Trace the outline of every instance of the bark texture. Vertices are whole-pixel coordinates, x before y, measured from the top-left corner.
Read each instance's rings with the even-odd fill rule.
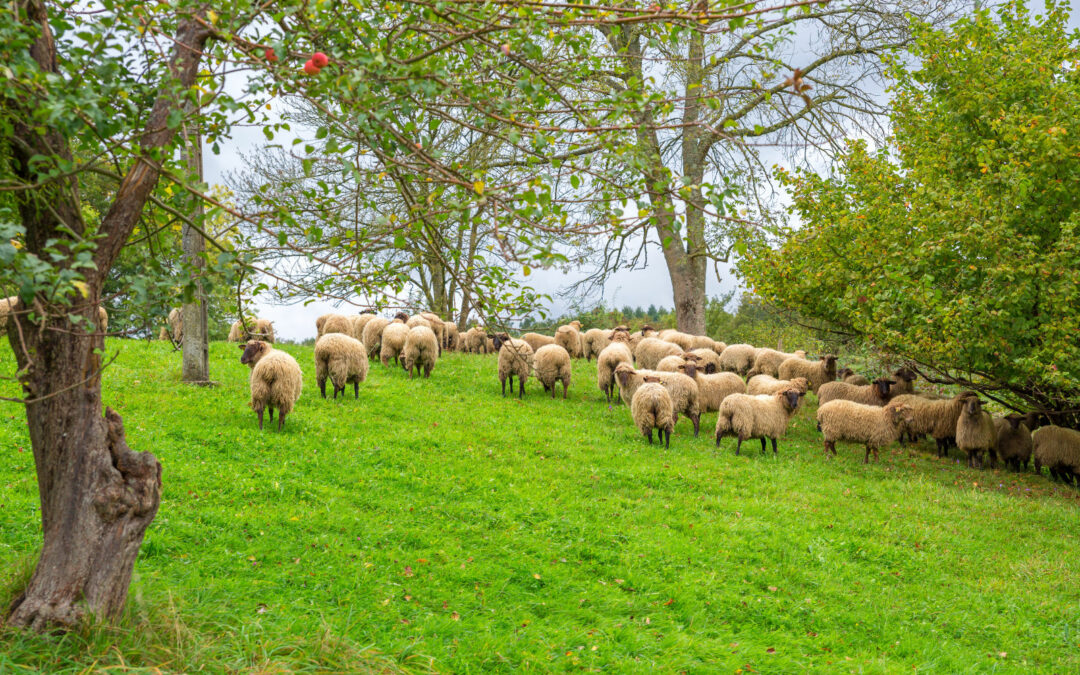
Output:
[[[196,278],[196,289],[194,301],[183,305],[182,381],[192,383],[205,383],[209,381],[207,300],[201,278],[205,263],[203,256],[206,244],[203,235],[185,222],[182,229],[182,244],[185,261],[191,267]],[[201,185],[203,175],[202,168],[201,135],[185,126],[185,157],[189,175],[197,176]],[[201,223],[204,208],[201,199],[193,198],[192,213],[196,221]]]
[[[92,331],[104,278],[131,233],[161,170],[151,158],[155,150],[170,144],[176,133],[165,124],[169,112],[182,105],[172,92],[187,90],[195,81],[202,50],[209,34],[198,21],[188,18],[180,20],[170,64],[175,82],[164,84],[151,110],[136,155],[119,186],[114,201],[98,229],[102,237],[94,254],[95,270],[86,274],[86,303],[76,307],[52,306],[42,294],[33,301],[34,321],[21,300],[8,337],[16,356],[26,399],[26,412],[38,481],[44,542],[30,582],[9,608],[7,624],[39,630],[74,626],[86,612],[113,618],[124,608],[134,562],[146,529],[155,516],[160,499],[161,468],[153,454],[133,452],[126,443],[121,417],[110,409],[102,417],[101,360],[94,350],[103,347],[103,335]],[[75,177],[39,182],[29,161],[35,156],[71,158],[68,140],[55,128],[42,129],[26,124],[40,102],[29,92],[7,111],[15,122],[7,142],[14,173],[34,188],[15,192],[28,250],[43,256],[48,239],[66,240],[65,227],[80,235],[85,232]],[[29,52],[42,70],[57,73],[57,54],[43,0],[27,0],[21,17],[39,33]],[[85,322],[70,322],[68,313],[84,316]]]

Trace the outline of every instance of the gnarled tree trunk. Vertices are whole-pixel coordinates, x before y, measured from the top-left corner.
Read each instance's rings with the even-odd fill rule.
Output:
[[[97,269],[85,272],[86,303],[76,307],[50,306],[43,294],[35,298],[33,318],[21,301],[8,338],[17,358],[26,397],[26,412],[38,480],[44,541],[41,554],[29,583],[11,605],[8,624],[38,629],[73,626],[87,611],[106,617],[116,616],[124,607],[133,566],[147,526],[154,519],[160,499],[161,469],[153,454],[133,452],[126,444],[121,417],[109,409],[102,416],[101,358],[95,351],[103,346],[102,335],[93,331],[104,278],[131,233],[161,170],[150,158],[156,149],[170,145],[176,133],[165,124],[169,113],[182,105],[172,92],[187,90],[194,83],[202,50],[209,36],[205,23],[190,17],[180,19],[170,65],[175,82],[165,83],[149,114],[138,154],[117,189],[115,200],[96,232],[101,235],[93,259]],[[68,177],[39,183],[30,160],[36,155],[71,159],[68,141],[57,128],[37,128],[24,123],[41,102],[30,92],[6,111],[15,122],[8,143],[13,170],[31,189],[16,192],[22,224],[26,227],[26,249],[44,258],[47,240],[67,240],[66,228],[81,236],[86,228],[82,220],[76,178]],[[29,52],[44,72],[58,73],[57,54],[43,0],[27,0],[22,18],[39,33]],[[84,321],[70,321],[69,314],[83,316]],[[55,262],[60,268],[74,261]]]

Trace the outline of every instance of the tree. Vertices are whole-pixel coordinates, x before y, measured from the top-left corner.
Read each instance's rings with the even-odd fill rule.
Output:
[[[932,378],[976,388],[1012,407],[1054,411],[1055,420],[1074,426],[1080,421],[1080,347],[1076,340],[1080,323],[1080,197],[1075,188],[1080,175],[1080,71],[1076,66],[1080,37],[1067,29],[1068,10],[1050,5],[1045,17],[1032,17],[1022,3],[1011,3],[995,14],[983,10],[943,31],[920,25],[912,51],[913,68],[895,66],[893,137],[887,146],[873,153],[864,142],[852,142],[831,177],[805,172],[780,174],[790,189],[802,227],[782,229],[778,249],[759,241],[740,265],[740,273],[762,298],[854,334],[888,352],[902,356]]]

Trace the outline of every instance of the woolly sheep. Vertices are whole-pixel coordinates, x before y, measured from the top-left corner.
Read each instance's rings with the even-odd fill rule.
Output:
[[[558,345],[546,345],[535,351],[533,362],[536,377],[544,387],[546,393],[550,388],[552,398],[555,398],[555,383],[561,381],[563,388],[563,399],[567,398],[567,392],[571,379],[571,363],[570,356],[564,348]]]
[[[673,329],[667,329],[660,331],[657,337],[662,340],[675,344],[685,351],[688,351],[694,348],[694,339],[696,336]]]
[[[522,335],[520,339],[526,342],[535,353],[543,346],[552,345],[556,344],[554,337],[544,335],[532,332],[529,332]]]
[[[1036,473],[1040,473],[1043,466],[1047,467],[1053,479],[1072,484],[1080,474],[1080,431],[1051,425],[1041,428],[1032,435],[1034,466]]]
[[[734,344],[726,347],[720,355],[720,361],[722,370],[739,373],[741,375],[745,375],[753,366],[758,349],[748,344]]]
[[[301,395],[302,385],[302,372],[298,363],[290,354],[274,348],[271,344],[257,339],[237,346],[242,350],[241,363],[249,366],[252,370],[250,376],[251,407],[257,415],[260,431],[263,427],[263,418],[264,410],[269,409],[269,416],[272,423],[275,408],[279,411],[278,430],[283,429],[286,418]]]
[[[172,308],[167,318],[167,325],[161,329],[159,340],[168,340],[176,344],[180,344],[183,339],[183,317],[181,308]],[[240,341],[238,334],[234,340],[232,331],[230,331],[229,337],[232,342]]]
[[[363,331],[367,323],[372,319],[376,317],[376,315],[371,313],[365,313],[357,315],[350,315],[349,318],[352,330],[350,334],[352,337],[358,341],[363,342]]]
[[[380,353],[380,361],[383,366],[388,366],[391,359],[396,364],[401,363],[401,357],[410,329],[407,325],[399,320],[396,320],[385,327],[382,331]]]
[[[938,456],[943,457],[947,454],[949,441],[955,437],[956,425],[966,398],[976,396],[975,392],[965,391],[950,399],[930,399],[916,395],[907,394],[894,397],[890,403],[897,403],[910,406],[913,411],[913,420],[907,424],[907,431],[912,439],[929,434],[936,440]]]
[[[572,322],[571,324],[559,326],[555,333],[554,339],[554,343],[565,348],[572,358],[579,358],[583,357],[580,331],[573,325],[579,322]]]
[[[785,353],[777,350],[766,348],[756,349],[756,354],[752,368],[747,372],[747,376],[750,377],[762,374],[778,377],[779,371],[779,366],[786,360],[790,358],[801,358],[805,359],[807,353],[803,350],[798,350],[793,353]]]
[[[594,356],[598,357],[601,351],[610,343],[611,337],[611,331],[597,328],[591,328],[584,332],[581,337],[583,352],[586,359],[591,361]]]
[[[804,395],[809,389],[809,381],[802,377],[798,377],[791,380],[780,380],[771,376],[762,374],[751,377],[747,382],[747,388],[746,393],[753,395],[762,395],[771,394],[791,388],[794,388]]]
[[[697,357],[699,369],[704,371],[709,374],[716,373],[722,371],[721,363],[719,354],[712,349],[704,348],[695,348],[687,352],[685,356],[692,356]]]
[[[432,330],[432,324],[425,318],[419,315],[413,315],[406,320],[405,325],[409,328],[420,326],[426,327]]]
[[[851,368],[842,368],[837,373],[837,380],[851,384],[864,386],[870,384],[870,382],[866,377],[856,374]]]
[[[690,349],[687,351],[707,350],[711,351],[718,357],[721,352],[726,348],[727,344],[711,339],[710,337],[701,335],[692,335],[689,343]]]
[[[917,374],[909,368],[901,367],[894,372],[891,379],[895,380],[895,384],[891,386],[890,392],[890,396],[894,397],[900,395],[915,394],[914,383],[917,378]]]
[[[827,354],[820,357],[820,361],[810,361],[795,357],[785,360],[778,370],[778,379],[792,379],[796,377],[804,377],[809,381],[812,391],[816,394],[822,384],[836,380],[836,356]]]
[[[1024,422],[1027,416],[1015,413],[1011,413],[1003,418],[994,418],[997,437],[997,454],[1007,467],[1017,472],[1026,471],[1032,452],[1032,435],[1030,429]]]
[[[770,395],[753,396],[746,394],[733,394],[725,398],[720,406],[715,432],[715,442],[718,449],[725,434],[733,434],[737,437],[736,455],[740,454],[742,442],[751,438],[761,438],[762,454],[766,449],[766,438],[771,439],[774,455],[777,455],[777,439],[785,436],[790,417],[797,411],[803,397],[796,389],[789,389]]]
[[[632,418],[639,431],[648,438],[649,444],[652,445],[652,433],[654,428],[659,430],[659,438],[663,440],[665,449],[670,448],[670,437],[674,427],[673,401],[669,393],[657,377],[647,376],[634,393],[630,405]]]
[[[274,334],[272,322],[266,319],[243,319],[235,322],[232,326],[228,337],[228,341],[233,342],[233,341],[244,342],[256,340],[274,344]]]
[[[991,415],[982,409],[981,401],[976,397],[968,397],[965,401],[958,419],[955,434],[957,448],[966,454],[968,467],[979,469],[982,465],[983,452],[988,453],[992,464],[996,458],[996,444],[997,434]]]
[[[687,361],[684,357],[684,355],[669,355],[661,359],[656,365],[654,369],[661,372],[678,372],[680,367],[685,365]]]
[[[700,404],[698,387],[693,379],[682,373],[673,373],[645,370],[636,370],[629,364],[624,363],[616,366],[615,373],[619,386],[621,399],[629,406],[632,401],[633,394],[642,383],[645,376],[658,377],[671,394],[674,408],[674,418],[677,423],[679,413],[685,414],[693,424],[696,438],[700,429]]]
[[[352,322],[348,316],[340,314],[328,314],[320,317],[316,320],[317,332],[317,337],[328,334],[335,333],[353,336],[353,326]],[[321,329],[319,327],[319,320],[322,320]]]
[[[377,355],[381,354],[381,337],[385,327],[390,324],[390,320],[380,316],[376,316],[368,320],[363,330],[363,339],[361,340],[367,349],[369,358],[373,358]]]
[[[369,365],[366,347],[359,341],[342,333],[326,333],[316,341],[314,349],[317,383],[323,398],[327,397],[325,389],[326,379],[330,379],[333,389],[333,398],[336,399],[339,392],[344,396],[345,389],[348,383],[353,383],[355,399],[359,397],[359,384],[366,379],[369,369]]]
[[[484,354],[488,353],[487,344],[487,336],[485,332],[482,328],[474,326],[466,332],[463,339],[464,343],[464,348],[467,353],[471,353]]]
[[[634,358],[639,367],[645,369],[654,369],[665,356],[674,355],[681,356],[684,352],[678,345],[655,338],[643,338],[634,349]]]
[[[446,323],[436,314],[432,312],[423,312],[419,315],[428,322],[436,336],[440,350],[445,346],[446,334]]]
[[[699,368],[698,364],[691,360],[678,367],[678,371],[693,379],[698,386],[699,396],[699,407],[701,412],[718,411],[723,401],[731,394],[742,394],[746,392],[746,383],[737,374],[728,372],[708,373]]]
[[[826,403],[820,406],[817,413],[818,425],[824,436],[824,446],[826,454],[836,455],[835,442],[846,441],[865,444],[864,463],[868,463],[871,450],[877,461],[879,449],[896,441],[906,425],[912,421],[913,410],[911,406],[892,402],[882,407],[866,405],[846,400],[838,399]]]
[[[817,392],[819,405],[834,400],[848,400],[866,405],[883,406],[889,402],[891,395],[890,388],[897,383],[894,379],[878,378],[868,385],[854,385],[839,381],[827,382],[821,385]]]
[[[444,322],[445,335],[445,348],[451,351],[460,351],[461,346],[460,345],[461,341],[458,327],[455,323],[449,322]]]
[[[498,333],[492,339],[493,344],[498,351],[498,375],[502,388],[503,394],[505,398],[507,379],[510,383],[511,395],[513,391],[513,378],[517,375],[519,383],[519,399],[523,398],[525,384],[532,370],[534,353],[531,347],[524,340],[510,338],[506,333]]]
[[[403,348],[403,366],[409,373],[410,380],[413,376],[413,368],[419,374],[422,368],[424,378],[429,378],[438,358],[440,349],[438,337],[432,328],[425,326],[414,326],[408,330]]]
[[[632,367],[633,361],[633,355],[629,346],[629,334],[622,332],[616,332],[610,344],[602,350],[598,357],[597,364],[597,385],[605,394],[606,400],[610,404],[614,394],[615,380],[614,371],[622,362]]]

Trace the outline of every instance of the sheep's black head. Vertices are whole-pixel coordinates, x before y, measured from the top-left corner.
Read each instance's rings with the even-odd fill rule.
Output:
[[[901,367],[895,371],[894,375],[898,380],[902,380],[908,382],[914,382],[917,378],[917,374],[912,370],[906,367]]]
[[[252,340],[246,343],[237,346],[244,351],[240,360],[242,364],[252,367],[271,349],[270,345],[265,342],[257,340]]]
[[[895,380],[891,380],[884,378],[880,378],[873,381],[871,386],[873,386],[875,392],[880,399],[887,399],[889,396],[890,387],[896,384]]]
[[[826,372],[832,379],[836,379],[836,372],[837,356],[830,354],[824,354],[820,359],[825,365]]]
[[[705,365],[704,370],[705,374],[714,374],[717,370],[715,363],[710,362]]]
[[[489,338],[492,339],[496,351],[500,351],[502,345],[510,343],[510,338],[508,334],[503,332],[493,334],[489,334]]]
[[[967,415],[972,416],[978,416],[981,412],[981,407],[982,405],[981,400],[976,397],[968,397],[964,399],[964,410]]]
[[[409,315],[402,311],[400,311],[395,314],[394,319],[399,320],[406,323],[409,319]]]
[[[630,379],[636,372],[630,364],[620,363],[616,368],[614,372],[616,378],[619,384],[620,388],[625,390],[628,386]]]
[[[837,378],[842,380],[846,378],[855,374],[851,368],[846,367],[841,369],[837,373]]]
[[[1004,418],[1009,422],[1010,426],[1013,430],[1017,430],[1020,424],[1025,421],[1025,416],[1017,413],[1011,413]]]
[[[691,378],[696,377],[698,366],[694,360],[687,360],[684,364],[680,364],[677,368],[678,371],[685,374]]]
[[[790,410],[795,410],[799,405],[803,394],[796,389],[790,388],[782,392],[783,399]]]
[[[1023,415],[1025,427],[1026,425],[1029,430],[1033,431],[1044,424],[1049,424],[1047,414],[1035,411],[1031,411]]]
[[[654,329],[651,325],[647,324],[646,324],[642,326],[641,331],[641,336],[645,336],[647,331],[653,331]]]

